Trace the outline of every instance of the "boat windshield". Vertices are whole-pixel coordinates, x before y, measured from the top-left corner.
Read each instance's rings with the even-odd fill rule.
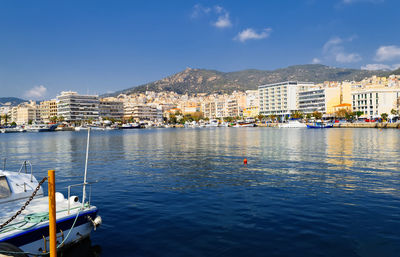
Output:
[[[0,176],[0,199],[9,197],[11,193],[10,190],[10,189],[5,176]]]

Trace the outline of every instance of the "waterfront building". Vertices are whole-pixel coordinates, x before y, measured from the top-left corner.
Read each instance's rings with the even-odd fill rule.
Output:
[[[202,111],[204,115],[204,117],[211,119],[218,118],[222,118],[226,116],[225,113],[225,107],[226,103],[224,99],[217,99],[210,100],[202,103]]]
[[[245,90],[246,98],[246,104],[245,108],[254,107],[259,107],[259,91],[257,90],[247,90],[246,92]]]
[[[136,121],[156,121],[161,122],[163,119],[163,114],[162,107],[157,105],[151,104],[140,104],[128,103],[124,103],[124,116],[123,116],[125,120],[132,118]]]
[[[364,113],[364,117],[373,118],[379,117],[383,113],[390,114],[392,109],[398,110],[399,108],[400,89],[396,88],[361,88],[352,92],[352,101],[353,111],[360,111]]]
[[[116,100],[113,98],[104,98],[99,100],[99,113],[100,117],[118,120],[122,120],[122,119],[124,115],[124,106],[123,102]]]
[[[31,102],[22,103],[17,106],[12,107],[10,111],[11,121],[11,122],[15,122],[18,125],[26,125],[30,123],[30,122],[35,123],[40,122],[40,113],[38,107],[34,101],[29,101]]]
[[[293,111],[299,110],[299,105],[298,96],[300,91],[304,91],[309,88],[314,86],[314,83],[310,82],[287,81],[279,83],[269,84],[259,86],[258,90],[259,94],[259,110],[261,114],[266,115],[276,115],[282,118],[286,116],[290,116]]]
[[[226,113],[225,111],[224,117],[231,117],[242,116],[243,110],[243,109],[239,107],[238,99],[234,98],[232,99],[228,99],[226,102]]]
[[[259,114],[259,107],[257,106],[251,106],[253,107],[248,107],[243,110],[243,117],[246,118],[250,118],[250,117],[254,118],[258,116]]]
[[[57,116],[57,103],[56,99],[51,99],[53,100],[44,101],[40,102],[40,107],[39,105],[40,113],[40,118],[43,122],[48,123],[49,123],[51,118]]]
[[[341,110],[345,110],[349,112],[353,111],[352,110],[352,105],[347,103],[342,103],[344,104],[338,104],[340,105],[333,106],[333,112],[335,113]]]
[[[200,112],[201,108],[201,104],[199,102],[189,101],[183,101],[180,105],[180,109],[181,109],[183,114],[192,114],[198,112]]]
[[[323,88],[317,87],[309,88],[305,90],[299,92],[299,110],[305,114],[312,113],[316,111],[326,114],[330,115],[334,113],[334,106],[341,104],[341,89],[340,85],[335,87],[327,87]]]
[[[72,122],[76,122],[92,120],[99,120],[99,99],[97,95],[81,95],[76,92],[70,91],[61,92],[61,95],[57,96],[57,117],[63,117],[65,121]]]

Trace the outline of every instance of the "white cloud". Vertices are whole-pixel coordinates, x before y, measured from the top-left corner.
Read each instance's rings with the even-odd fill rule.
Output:
[[[392,60],[400,58],[400,47],[393,45],[389,45],[391,46],[382,46],[377,49],[375,59],[377,61],[385,61]]]
[[[37,86],[35,86],[31,89],[25,92],[24,97],[29,98],[27,99],[38,100],[43,99],[47,92],[47,88],[45,86],[41,85]]]
[[[398,64],[393,64],[392,67],[393,70],[396,70],[400,68],[400,63]]]
[[[211,22],[212,25],[218,28],[226,28],[232,26],[232,23],[230,17],[230,13],[225,9],[221,6],[207,7],[203,6],[200,4],[196,4],[193,8],[193,10],[191,16],[192,19],[198,18],[204,15],[214,19],[216,18],[216,21]]]
[[[321,63],[321,60],[318,58],[313,58],[312,60],[312,64],[317,64]]]
[[[367,3],[382,3],[385,1],[383,0],[342,0],[343,5],[344,4],[347,4],[362,3],[362,2]]]
[[[204,14],[208,14],[211,10],[211,8],[202,6],[201,4],[196,4],[193,8],[193,10],[191,16],[193,18],[197,18]]]
[[[388,65],[382,64],[367,64],[363,66],[361,66],[362,71],[363,70],[371,70],[369,71],[378,70],[389,70],[392,68]]]
[[[229,13],[225,13],[225,14],[218,17],[218,19],[213,25],[218,28],[223,28],[230,27],[232,25],[230,20]]]
[[[383,64],[375,63],[377,64],[367,64],[361,67],[362,70],[384,70],[388,71],[395,70],[399,68],[400,68],[400,64],[395,64],[391,65]]]
[[[335,58],[337,62],[344,63],[349,63],[358,62],[362,60],[361,56],[359,54],[355,53],[350,53],[340,52],[336,54]]]
[[[262,32],[257,33],[254,29],[250,28],[248,28],[244,30],[238,33],[238,34],[234,39],[239,41],[244,42],[251,39],[261,39],[269,37],[270,33],[271,35],[272,29],[270,28],[266,28],[261,31]]]
[[[357,38],[356,36],[353,36],[346,39],[343,39],[339,37],[336,37],[332,38],[325,43],[322,50],[325,57],[326,58],[334,59],[336,62],[343,63],[347,63],[358,62],[362,60],[362,57],[357,53],[347,53],[344,48],[343,44],[346,42],[350,42]]]

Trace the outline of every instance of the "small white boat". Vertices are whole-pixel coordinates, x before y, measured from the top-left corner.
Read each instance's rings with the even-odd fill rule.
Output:
[[[301,121],[295,120],[290,120],[286,123],[282,123],[278,125],[279,128],[306,128],[307,126],[306,124],[299,122]]]
[[[26,132],[26,129],[22,128],[24,127],[19,126],[18,127],[14,127],[4,128],[0,129],[0,132],[3,133],[11,133]]]
[[[48,197],[44,195],[41,185],[45,180],[44,177],[39,183],[33,175],[32,168],[30,162],[24,162],[21,168],[18,172],[0,170],[0,255],[2,256],[3,251],[23,252],[30,256],[42,255],[49,252],[49,201]],[[91,193],[86,194],[86,188],[90,188],[90,184],[86,182],[86,171],[84,183],[68,186],[68,196],[66,197],[61,193],[57,192],[55,195],[56,209],[56,228],[57,248],[62,249],[89,237],[90,237],[91,231],[101,224],[101,218],[97,215],[98,211],[97,207],[92,205],[90,201]],[[82,188],[82,202],[80,202],[78,196],[71,195],[71,191],[76,192],[79,187]],[[28,172],[27,165],[30,164],[30,173]],[[24,166],[25,173],[22,171]]]
[[[207,122],[205,126],[208,127],[218,127],[219,125],[219,124],[218,120],[214,119],[211,119],[208,124]]]
[[[236,123],[233,127],[254,127],[256,126],[255,123],[241,122]]]

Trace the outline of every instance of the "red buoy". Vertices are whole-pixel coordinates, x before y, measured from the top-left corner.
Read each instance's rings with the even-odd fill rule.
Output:
[[[247,159],[246,157],[243,161],[244,165],[247,165]]]

